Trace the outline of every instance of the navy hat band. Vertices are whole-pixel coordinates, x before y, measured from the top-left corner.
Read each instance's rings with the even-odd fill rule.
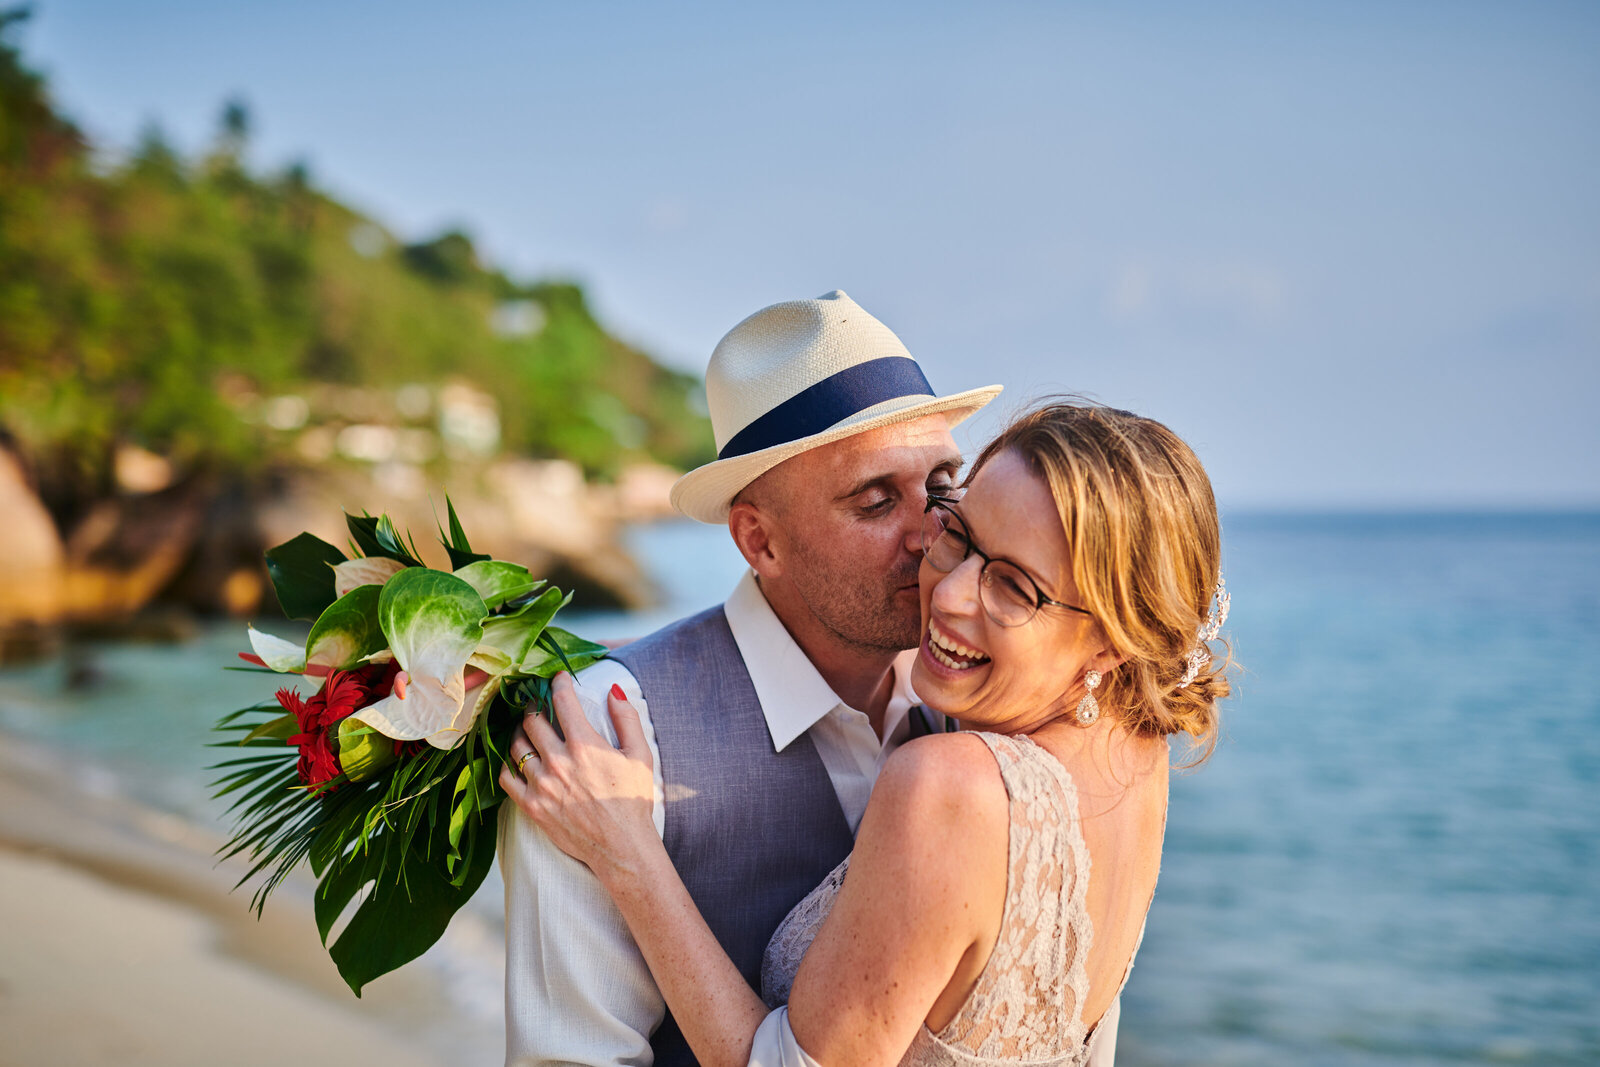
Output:
[[[921,369],[912,358],[891,356],[867,361],[842,370],[816,383],[768,411],[735,434],[718,453],[719,460],[746,455],[808,437],[821,432],[849,417],[886,401],[909,396],[934,396],[933,391]]]

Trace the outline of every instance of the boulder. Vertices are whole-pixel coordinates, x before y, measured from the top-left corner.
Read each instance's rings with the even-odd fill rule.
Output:
[[[0,448],[0,627],[29,623],[52,623],[60,620],[65,608],[65,548],[53,521],[27,479],[15,455]]]

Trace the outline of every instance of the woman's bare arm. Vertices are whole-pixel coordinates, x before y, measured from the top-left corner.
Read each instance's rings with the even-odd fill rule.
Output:
[[[510,747],[513,766],[532,750],[521,775],[506,766],[499,778],[508,795],[559,848],[588,865],[618,906],[686,1040],[704,1067],[743,1067],[748,1062],[753,1035],[768,1011],[705,924],[668,855],[651,817],[654,788],[651,759],[637,712],[614,688],[608,704],[622,749],[616,749],[588,723],[574,695],[570,677],[562,673],[553,683],[554,704],[565,740],[541,717],[530,714]]]
[[[897,1064],[925,1020],[937,1031],[955,1015],[984,967],[997,936],[1004,906],[1008,845],[1008,799],[994,759],[979,738],[954,734],[938,735],[908,744],[887,761],[864,816],[851,866],[834,907],[804,959],[790,996],[789,1020],[799,1044],[823,1064]]]
[[[1007,800],[994,760],[978,739],[947,735],[909,745],[888,762],[864,818],[851,868],[836,905],[797,976],[789,1016],[797,1038],[809,1054],[825,1064],[895,1064],[926,1017],[941,1025],[959,1006],[986,960],[1004,908]],[[570,682],[558,678],[554,693],[565,742],[541,718],[529,717],[524,728],[538,755],[526,764],[527,780],[505,768],[500,778],[509,795],[562,849],[588,865],[615,900],[690,1047],[705,1067],[741,1067],[748,1062],[754,1033],[768,1012],[707,927],[668,857],[649,815],[654,780],[637,713],[614,693],[609,705],[622,747],[620,752],[589,726],[571,693]],[[529,741],[518,737],[512,747],[513,763],[530,750]]]

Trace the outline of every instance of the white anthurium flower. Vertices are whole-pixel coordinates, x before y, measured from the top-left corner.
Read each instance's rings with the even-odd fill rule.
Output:
[[[450,724],[425,738],[428,744],[439,749],[452,749],[465,738],[481,712],[488,704],[498,687],[498,679],[487,679],[464,691],[460,707]]]
[[[366,584],[357,587],[342,596],[321,613],[308,635],[305,655],[308,671],[319,667],[335,670],[349,669],[385,646],[385,637],[377,621],[381,591],[378,585]]]
[[[335,575],[335,591],[337,597],[342,597],[359,586],[366,585],[382,586],[394,575],[405,569],[405,565],[390,558],[378,556],[367,556],[348,560],[332,565]]]
[[[306,653],[304,647],[249,626],[248,634],[254,652],[269,669],[282,673],[303,672],[306,666]]]
[[[301,646],[250,627],[248,633],[254,651],[266,666],[281,673],[302,673],[325,676],[329,671],[348,669],[384,647],[384,635],[378,625],[377,615],[380,593],[379,586],[368,584],[358,587],[343,595],[321,613],[309,632],[305,645]]]
[[[473,702],[473,720],[485,712],[488,706],[500,689],[504,678],[500,675],[489,675],[478,689],[468,691],[470,695],[476,694]]]
[[[515,664],[514,659],[502,650],[487,644],[481,644],[467,662],[467,666],[480,670],[491,676],[503,673],[511,669]]]
[[[465,701],[464,669],[479,647],[487,611],[480,596],[466,581],[444,572],[419,567],[407,568],[394,576],[382,587],[377,614],[383,634],[407,678],[390,696],[351,716],[398,740],[426,739],[437,748],[452,748],[464,738],[474,719],[475,707]]]
[[[487,618],[482,627],[482,642],[467,663],[490,676],[478,691],[472,711],[472,721],[485,712],[490,703],[501,688],[507,674],[520,668],[520,664],[557,610],[569,600],[557,589],[548,589],[542,594],[524,604],[511,614]],[[468,579],[471,566],[455,573]],[[541,580],[533,588],[544,585]]]

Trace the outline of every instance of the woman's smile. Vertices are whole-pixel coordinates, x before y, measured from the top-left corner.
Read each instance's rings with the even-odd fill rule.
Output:
[[[930,619],[923,644],[923,649],[934,661],[953,672],[964,672],[988,663],[990,658],[986,653],[964,642],[956,636],[938,625],[937,621]]]

